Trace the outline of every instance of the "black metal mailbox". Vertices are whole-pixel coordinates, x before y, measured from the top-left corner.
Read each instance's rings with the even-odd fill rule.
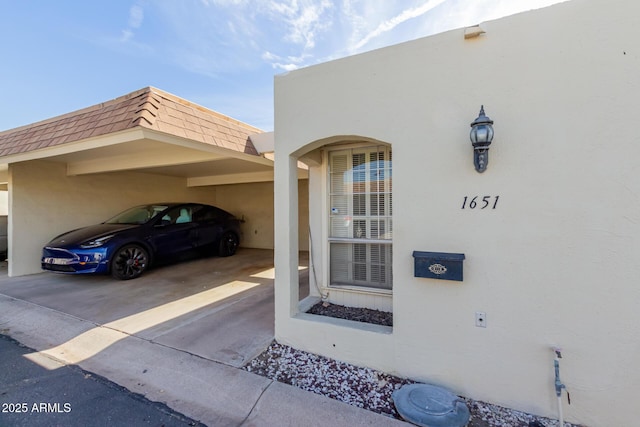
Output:
[[[463,281],[463,261],[465,258],[465,254],[453,253],[431,252],[413,251],[414,263],[414,276],[446,280]]]

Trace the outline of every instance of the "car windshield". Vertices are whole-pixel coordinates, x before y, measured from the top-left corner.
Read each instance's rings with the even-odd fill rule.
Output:
[[[152,205],[138,206],[127,210],[104,222],[107,224],[143,224],[156,217],[160,213],[167,209],[170,206],[164,205]]]

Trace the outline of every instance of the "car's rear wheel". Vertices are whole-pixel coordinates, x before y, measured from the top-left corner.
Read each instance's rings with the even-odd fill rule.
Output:
[[[129,244],[118,249],[112,259],[111,266],[111,273],[114,278],[121,280],[128,280],[137,278],[147,269],[149,262],[149,256],[147,251],[142,246],[134,244]]]
[[[222,237],[219,244],[218,252],[219,256],[224,257],[231,256],[235,254],[238,246],[238,237],[232,232],[225,232]]]

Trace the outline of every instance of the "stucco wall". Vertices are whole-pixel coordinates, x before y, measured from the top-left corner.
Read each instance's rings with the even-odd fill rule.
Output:
[[[260,183],[225,185],[216,187],[216,199],[219,206],[225,206],[225,209],[244,221],[241,225],[242,238],[241,245],[247,247],[269,249],[274,249],[274,194],[272,181]],[[298,232],[300,250],[308,250],[307,238],[308,234],[308,188],[306,184],[306,180],[302,180],[299,187],[300,195],[300,209],[301,219]]]
[[[140,204],[167,201],[190,201],[216,204],[216,187],[187,188],[184,179],[138,173],[126,172],[80,176],[66,176],[66,164],[43,161],[33,161],[9,165],[9,201],[11,214],[9,228],[9,245],[10,249],[9,276],[15,276],[40,272],[40,259],[42,246],[56,235],[69,230],[103,221],[125,209]]]
[[[0,190],[0,215],[8,215],[8,193],[9,192]]]
[[[276,133],[276,339],[297,347],[447,387],[460,394],[543,415],[557,417],[551,345],[562,346],[561,376],[571,393],[571,406],[565,406],[566,419],[592,426],[636,425],[634,407],[640,383],[639,311],[640,201],[638,114],[640,56],[635,29],[640,26],[640,4],[630,0],[574,0],[560,5],[482,24],[486,34],[466,41],[459,30],[277,76],[275,83]],[[298,314],[292,262],[298,236],[286,225],[295,221],[295,204],[287,208],[296,195],[295,158],[326,143],[366,138],[393,144],[394,332],[386,334],[319,322]],[[413,277],[413,250],[465,253],[463,283]],[[468,133],[482,103],[495,124],[495,138],[490,150],[488,170],[480,175],[474,170]],[[478,196],[500,197],[496,209],[462,209],[463,199]],[[487,312],[487,328],[474,326],[477,311]],[[314,167],[310,179],[326,180],[323,167]],[[327,194],[311,194],[311,207]],[[321,225],[312,219],[314,234],[322,234]],[[326,264],[315,267],[326,272]]]

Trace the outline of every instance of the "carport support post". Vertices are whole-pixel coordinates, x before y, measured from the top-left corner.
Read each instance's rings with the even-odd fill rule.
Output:
[[[298,267],[299,259],[298,236],[298,191],[297,158],[284,153],[279,155],[288,157],[284,159],[278,159],[279,153],[277,149],[275,153],[276,159],[274,195],[275,199],[274,208],[275,262],[275,332],[277,340],[280,331],[284,327],[289,318],[297,314],[299,295],[299,276]]]

